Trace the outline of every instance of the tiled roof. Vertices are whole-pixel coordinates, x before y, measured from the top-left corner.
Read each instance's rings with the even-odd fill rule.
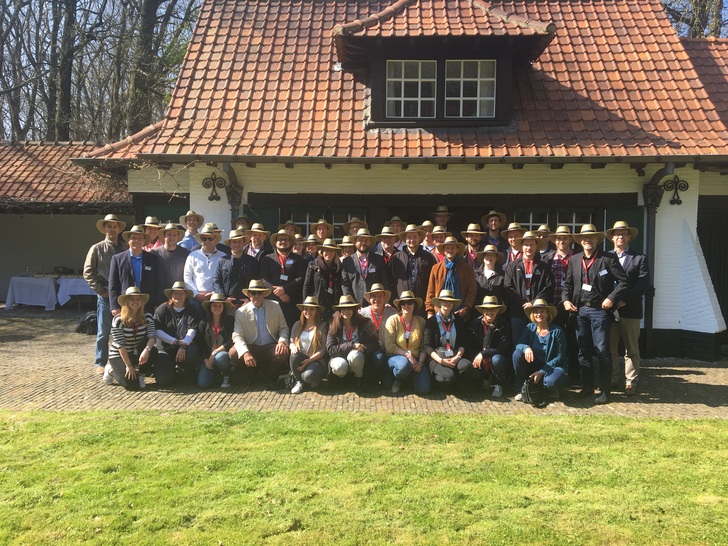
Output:
[[[42,203],[59,204],[127,203],[131,201],[126,185],[107,176],[90,173],[72,165],[68,159],[91,153],[98,146],[84,143],[50,143],[27,142],[16,144],[0,143],[0,204]]]
[[[728,39],[707,38],[703,39],[693,39],[683,38],[682,41],[696,71],[717,111],[724,123],[728,124]]]
[[[728,133],[658,0],[550,0],[466,1],[424,0],[398,3],[402,9],[382,22],[360,28],[368,34],[401,32],[474,32],[476,19],[512,31],[535,32],[522,21],[556,24],[555,38],[530,69],[514,71],[513,120],[507,128],[458,128],[366,129],[369,90],[361,75],[337,69],[333,27],[363,20],[386,9],[387,3],[371,0],[278,0],[205,0],[166,115],[156,132],[146,135],[137,152],[147,159],[171,160],[170,155],[183,155],[186,159],[220,155],[230,159],[349,160],[493,160],[525,158],[646,158],[728,154]],[[510,22],[496,21],[477,8],[481,3],[510,15]],[[123,153],[112,150],[106,157],[123,157]]]

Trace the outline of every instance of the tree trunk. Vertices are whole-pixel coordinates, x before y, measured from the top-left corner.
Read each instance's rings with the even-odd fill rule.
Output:
[[[127,129],[129,134],[134,134],[152,123],[152,98],[155,92],[156,59],[153,47],[154,37],[154,31],[158,7],[160,6],[161,0],[143,0],[140,16],[139,32],[137,36],[136,47],[136,55],[131,75],[129,105]]]
[[[61,42],[58,85],[58,109],[56,113],[56,141],[70,141],[70,134],[72,90],[72,76],[73,60],[75,52],[74,39],[74,31],[76,24],[76,0],[64,0],[64,24]]]

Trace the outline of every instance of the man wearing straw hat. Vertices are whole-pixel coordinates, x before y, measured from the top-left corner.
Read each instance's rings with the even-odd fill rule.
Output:
[[[254,223],[251,228],[245,231],[245,235],[249,241],[244,248],[244,252],[255,259],[259,262],[261,261],[263,257],[273,252],[274,250],[268,239],[271,235],[269,231],[265,230],[263,224],[259,223]]]
[[[448,225],[449,221],[453,215],[453,213],[449,212],[447,205],[442,205],[437,207],[435,211],[432,214],[435,221],[435,226],[440,226],[446,231],[448,231]]]
[[[322,218],[318,220],[318,221],[311,225],[310,234],[315,236],[317,243],[322,243],[325,239],[333,237],[334,230],[334,226]]]
[[[400,293],[409,290],[424,301],[427,295],[430,274],[437,261],[433,254],[427,251],[421,246],[424,236],[424,231],[410,223],[400,235],[406,246],[396,253],[392,263],[391,271],[395,285],[395,292]],[[424,317],[425,313],[424,308],[420,308],[417,313]]]
[[[600,393],[594,402],[598,404],[607,403],[611,391],[612,369],[612,361],[609,348],[611,323],[614,319],[612,312],[615,306],[622,300],[628,289],[626,275],[616,256],[611,253],[603,253],[598,246],[604,240],[604,233],[597,231],[594,225],[586,224],[573,237],[576,242],[582,245],[584,251],[573,256],[569,263],[562,299],[563,306],[568,311],[577,313],[577,340],[579,347],[579,359],[582,375],[582,397],[594,394],[595,381],[592,357],[597,355],[599,362],[599,372],[598,385]]]
[[[198,229],[204,224],[204,217],[191,210],[179,218],[179,223],[186,227],[186,232],[182,240],[179,245],[188,250],[191,251],[198,242],[195,237],[198,233]]]
[[[300,317],[300,311],[296,306],[303,301],[303,282],[306,274],[307,264],[304,258],[292,252],[294,238],[288,231],[280,230],[271,236],[270,241],[275,248],[274,252],[264,257],[260,263],[260,277],[265,287],[272,290],[271,298],[279,303],[290,329]]]
[[[384,227],[389,229],[394,235],[393,245],[397,248],[395,252],[402,249],[404,245],[404,241],[401,240],[400,236],[401,232],[405,229],[406,225],[399,216],[394,216],[389,220],[385,221],[383,225]],[[386,232],[383,228],[381,232]]]
[[[343,224],[343,228],[345,235],[355,237],[359,229],[364,228],[368,228],[368,224],[366,221],[362,220],[355,216],[347,222]]]
[[[614,251],[627,276],[628,282],[628,289],[623,298],[617,305],[620,320],[612,325],[610,343],[610,349],[613,365],[612,385],[619,384],[625,380],[625,393],[629,396],[636,394],[640,368],[640,357],[639,346],[640,326],[643,310],[643,297],[649,285],[649,275],[646,256],[637,252],[629,247],[629,242],[637,236],[638,231],[635,227],[630,227],[626,221],[617,221],[612,228],[606,231],[606,237],[612,241],[614,246]],[[625,349],[624,360],[624,369],[619,364],[618,354],[620,338],[624,344]]]
[[[109,301],[112,315],[117,316],[121,310],[117,298],[126,292],[127,288],[135,286],[142,292],[150,295],[150,299],[145,305],[145,312],[153,312],[155,307],[163,301],[163,287],[159,281],[159,261],[156,255],[143,250],[143,246],[149,242],[149,237],[145,232],[143,226],[137,225],[122,233],[122,237],[129,245],[129,249],[113,256],[110,266],[109,281]]]
[[[213,281],[219,261],[226,255],[215,247],[222,237],[210,225],[206,225],[196,236],[201,248],[190,253],[186,260],[184,271],[184,281],[188,289],[192,291],[191,303],[196,307],[198,313],[202,313],[201,303],[208,300],[213,292]]]
[[[249,301],[243,293],[252,279],[259,279],[259,264],[257,260],[243,251],[246,243],[245,231],[241,228],[230,231],[229,237],[225,242],[231,249],[231,256],[224,256],[218,263],[213,281],[213,289],[215,293],[223,295],[236,309]]]
[[[466,230],[461,231],[461,235],[466,242],[465,257],[470,265],[475,269],[478,265],[478,258],[477,253],[483,248],[482,239],[486,233],[479,229],[480,226],[476,223],[471,223]]]
[[[158,233],[160,238],[163,242],[163,245],[151,251],[158,256],[160,267],[159,271],[161,286],[165,287],[172,286],[175,282],[183,279],[186,260],[190,253],[186,248],[180,247],[178,243],[184,235],[184,231],[178,229],[178,225],[174,223],[167,223]]]
[[[481,224],[487,232],[483,239],[484,245],[491,245],[496,247],[498,251],[505,255],[508,248],[508,243],[501,235],[501,228],[506,222],[506,216],[504,213],[492,210],[481,218]]]
[[[376,236],[379,241],[376,252],[379,255],[383,257],[387,269],[390,280],[390,285],[386,287],[391,291],[396,289],[396,282],[393,275],[394,257],[399,250],[397,245],[400,241],[399,233],[395,233],[391,226],[384,226],[379,234]]]
[[[156,217],[148,216],[143,224],[145,231],[150,237],[150,241],[144,248],[145,251],[150,252],[154,249],[163,245],[163,241],[159,237],[159,231],[162,227]]]
[[[124,230],[126,223],[120,220],[113,214],[109,214],[96,222],[97,230],[104,235],[104,239],[90,247],[84,263],[83,276],[89,286],[97,295],[97,330],[95,360],[95,368],[98,374],[103,372],[108,359],[109,338],[112,320],[108,289],[111,260],[113,256],[128,249],[127,243],[120,239],[119,234]]]
[[[494,245],[486,245],[484,249],[478,253],[479,266],[475,271],[475,275],[477,287],[476,301],[482,301],[485,296],[495,296],[499,302],[505,301],[505,279],[501,267],[503,262],[504,256]]]
[[[467,320],[474,305],[477,291],[474,270],[463,256],[465,245],[451,236],[442,243],[437,245],[437,252],[443,255],[443,261],[436,264],[431,271],[425,303],[427,318],[434,316],[435,310],[432,299],[444,288],[452,291],[456,298],[460,299],[462,303],[453,312],[461,318]]]
[[[521,251],[514,245],[517,238],[522,237],[527,230],[521,226],[518,222],[513,222],[508,225],[507,229],[501,231],[501,236],[507,240],[508,244],[505,254],[504,269],[507,265],[521,257]]]
[[[521,256],[507,265],[505,272],[505,302],[508,308],[514,344],[519,342],[520,337],[528,322],[526,315],[527,309],[535,299],[543,299],[550,302],[553,298],[553,277],[549,265],[540,260],[539,250],[546,246],[547,241],[539,238],[532,231],[527,231],[520,237],[514,240],[513,246]]]
[[[389,271],[383,257],[370,250],[375,239],[365,227],[358,231],[355,241],[357,252],[342,261],[342,290],[344,295],[351,295],[363,307],[369,304],[364,300],[364,294],[370,289],[373,284],[379,283],[386,287],[391,286]]]
[[[255,373],[263,378],[268,389],[277,388],[278,377],[288,368],[289,350],[289,329],[279,303],[265,298],[273,292],[259,280],[252,280],[247,288],[242,292],[251,300],[235,312],[235,325],[232,338],[236,350],[245,365],[243,370],[251,375]]]

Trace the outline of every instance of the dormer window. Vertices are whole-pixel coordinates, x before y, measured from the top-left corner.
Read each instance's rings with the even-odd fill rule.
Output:
[[[445,65],[445,118],[494,118],[496,101],[496,60],[446,60]]]

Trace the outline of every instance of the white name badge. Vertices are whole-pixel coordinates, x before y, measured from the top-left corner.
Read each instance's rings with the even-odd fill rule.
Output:
[[[374,267],[375,266],[369,266],[368,271],[368,273],[375,273],[376,271]]]
[[[148,265],[144,267],[144,270],[149,271],[151,271],[152,267],[151,269],[151,266]]]
[[[531,279],[533,276],[533,274],[530,274],[528,273],[524,276],[528,279]]]
[[[447,349],[445,352],[445,357],[450,358],[448,357],[452,357],[454,354],[454,353],[452,349]]]
[[[529,296],[530,296],[531,292],[530,289],[526,289],[526,295]]]
[[[608,274],[608,271],[605,269],[604,269],[599,272],[600,277],[601,276],[604,276]]]
[[[288,276],[286,275],[280,275],[280,280],[285,281],[289,280],[288,279]]]
[[[406,331],[404,336],[406,340],[409,340],[410,336],[410,332],[408,331]]]
[[[593,288],[593,287],[591,284],[583,283],[582,288],[583,291],[586,292],[591,292]]]
[[[289,259],[285,261],[286,265],[293,265],[293,263],[294,263],[292,259]]]
[[[327,291],[329,294],[333,294],[334,291],[333,288],[329,287],[328,289],[327,287]]]

